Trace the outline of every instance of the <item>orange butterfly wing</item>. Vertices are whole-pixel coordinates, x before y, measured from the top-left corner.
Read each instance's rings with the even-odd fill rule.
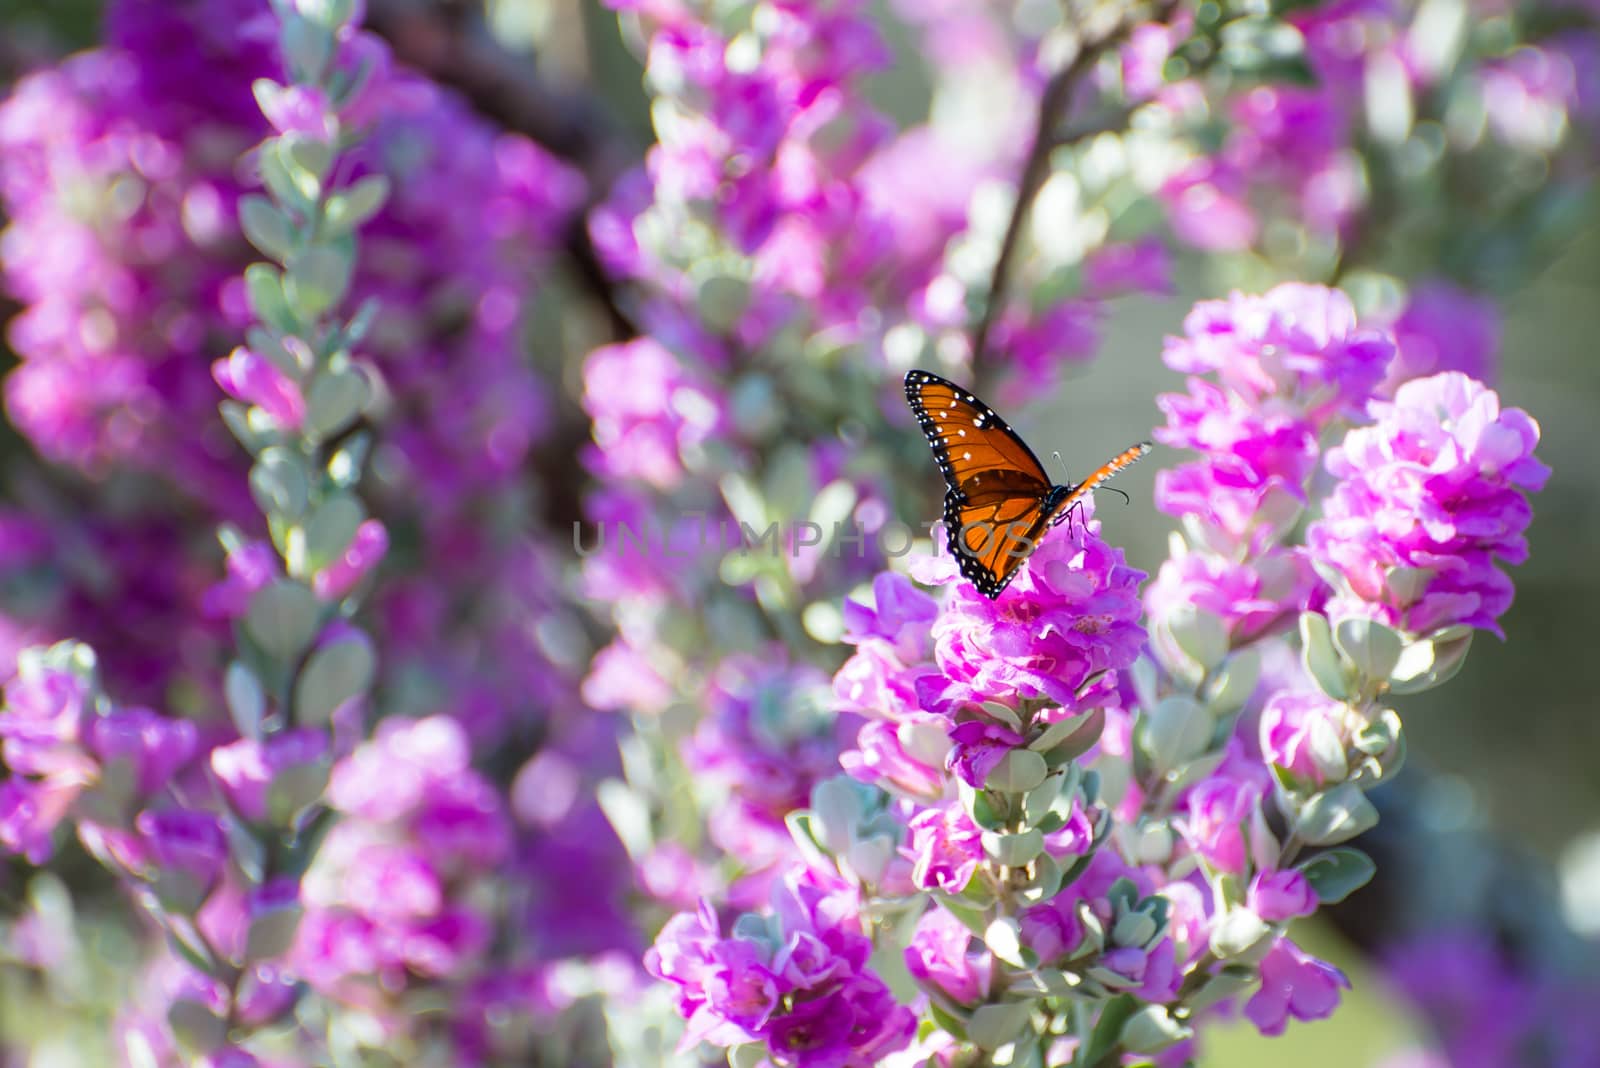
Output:
[[[1031,449],[992,409],[966,390],[928,372],[912,370],[905,377],[906,396],[947,482],[944,519],[950,544],[962,572],[984,594],[992,599],[1003,591],[1048,524],[1053,510],[1045,507],[1055,487]]]
[[[1128,448],[1073,486],[1055,486],[1032,451],[1008,424],[976,396],[939,377],[919,369],[905,374],[905,394],[947,483],[944,518],[950,545],[963,575],[990,599],[998,598],[1048,528],[1065,519],[1086,495],[1151,450],[1148,441]]]

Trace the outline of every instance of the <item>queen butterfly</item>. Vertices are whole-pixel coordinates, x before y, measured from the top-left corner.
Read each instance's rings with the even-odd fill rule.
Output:
[[[910,370],[904,378],[906,396],[947,482],[944,517],[949,543],[963,573],[983,595],[995,600],[1006,587],[1045,531],[1067,518],[1088,493],[1148,452],[1152,445],[1144,441],[1119,453],[1080,482],[1067,485],[1054,484],[1030,448],[1013,429],[979,398],[941,377],[922,370]]]

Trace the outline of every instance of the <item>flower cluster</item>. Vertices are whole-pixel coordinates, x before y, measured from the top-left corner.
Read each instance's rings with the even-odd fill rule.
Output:
[[[721,922],[709,904],[670,919],[644,960],[650,973],[677,986],[681,1013],[689,1022],[680,1049],[703,1041],[725,1047],[762,1042],[769,1063],[787,1068],[868,1068],[911,1043],[916,1019],[868,965],[873,943],[864,934],[853,889],[834,876],[798,868],[773,887],[770,914],[743,913],[734,923],[732,936],[723,937]]]
[[[1169,339],[1163,354],[1168,367],[1189,374],[1187,394],[1165,394],[1157,399],[1168,419],[1155,435],[1164,444],[1200,451],[1203,458],[1159,473],[1156,499],[1159,509],[1182,518],[1187,545],[1164,565],[1145,599],[1153,617],[1164,618],[1182,606],[1196,606],[1220,619],[1232,644],[1242,644],[1283,623],[1310,598],[1313,577],[1297,556],[1279,545],[1309,503],[1307,485],[1319,461],[1319,435],[1332,421],[1357,415],[1383,377],[1395,350],[1387,335],[1358,326],[1353,306],[1342,292],[1289,283],[1260,296],[1237,294],[1225,301],[1202,302],[1186,317],[1183,336]]]
[[[334,767],[327,801],[342,817],[330,832],[306,878],[303,894],[306,911],[291,957],[296,972],[312,986],[343,1001],[368,1005],[402,994],[410,977],[453,981],[472,974],[493,930],[490,921],[470,903],[466,890],[506,860],[512,845],[511,822],[493,785],[470,767],[471,750],[464,729],[451,717],[435,716],[414,721],[390,720],[380,725],[375,736]]]
[[[1327,455],[1327,469],[1341,480],[1306,537],[1313,557],[1336,584],[1326,612],[1333,617],[1364,616],[1419,636],[1457,625],[1500,632],[1496,621],[1511,603],[1512,583],[1496,563],[1522,563],[1528,554],[1525,532],[1532,515],[1526,494],[1543,487],[1550,469],[1532,455],[1539,438],[1539,425],[1520,408],[1502,409],[1495,392],[1459,372],[1448,372],[1402,384],[1391,401],[1372,402],[1373,425],[1354,429]]]

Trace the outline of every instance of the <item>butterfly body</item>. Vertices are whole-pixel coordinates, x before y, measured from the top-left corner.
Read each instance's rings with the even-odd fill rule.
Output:
[[[905,375],[905,394],[946,482],[944,520],[951,548],[965,577],[986,597],[997,598],[1048,529],[1068,518],[1087,494],[1150,450],[1149,442],[1129,447],[1078,483],[1056,485],[1022,438],[981,400],[959,386],[926,371],[912,370]]]

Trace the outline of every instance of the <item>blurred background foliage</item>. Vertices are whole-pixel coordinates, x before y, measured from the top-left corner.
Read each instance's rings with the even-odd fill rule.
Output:
[[[1527,905],[1519,890],[1531,881],[1557,902],[1564,878],[1568,922],[1593,933],[1600,878],[1592,836],[1600,835],[1600,665],[1594,658],[1595,610],[1600,601],[1600,460],[1595,431],[1600,414],[1600,205],[1591,200],[1570,210],[1564,238],[1541,263],[1507,262],[1499,276],[1517,281],[1497,291],[1505,315],[1499,388],[1505,402],[1533,412],[1544,428],[1540,454],[1555,472],[1536,504],[1530,561],[1516,571],[1517,601],[1503,621],[1509,642],[1483,638],[1456,682],[1407,703],[1412,766],[1385,798],[1384,834],[1421,834],[1439,842],[1422,865],[1387,864],[1379,841],[1379,880],[1324,925],[1304,934],[1307,947],[1350,970],[1355,989],[1331,1021],[1293,1027],[1284,1039],[1261,1040],[1248,1025],[1223,1029],[1208,1040],[1204,1065],[1359,1065],[1416,1042],[1421,1026],[1390,993],[1362,950],[1431,914],[1482,912],[1481,894],[1503,896],[1489,910]],[[137,958],[136,945],[95,890],[106,883],[81,854],[29,882],[0,876],[8,916],[28,902],[41,920],[26,935],[80,946],[44,978],[0,966],[0,1064],[13,1041],[35,1050],[31,1065],[107,1064],[108,1013]],[[1082,367],[1057,396],[1008,415],[1041,452],[1060,451],[1066,473],[1160,422],[1153,397],[1182,385],[1158,359],[1163,335],[1176,331],[1191,303],[1249,279],[1219,278],[1190,262],[1179,274],[1179,292],[1166,299],[1143,297],[1115,306],[1098,359]],[[486,0],[487,15],[499,40],[546,83],[589,103],[611,142],[641,156],[652,135],[639,63],[621,38],[615,13],[590,0]],[[95,43],[99,10],[95,0],[0,0],[0,87],[28,69]],[[1133,500],[1127,508],[1110,502],[1099,512],[1108,541],[1125,546],[1129,561],[1154,573],[1171,524],[1148,506],[1159,460],[1133,469],[1119,482]],[[873,102],[901,121],[916,119],[926,110],[929,80],[908,34],[896,38],[887,19],[901,62],[873,83]],[[0,470],[41,463],[9,427],[0,427]],[[564,314],[576,283],[545,294],[544,322],[579,334]],[[374,18],[405,14],[405,2],[374,5]],[[1538,926],[1542,917],[1510,916],[1503,923]],[[1,374],[16,360],[0,343]],[[0,322],[14,311],[0,296]]]

